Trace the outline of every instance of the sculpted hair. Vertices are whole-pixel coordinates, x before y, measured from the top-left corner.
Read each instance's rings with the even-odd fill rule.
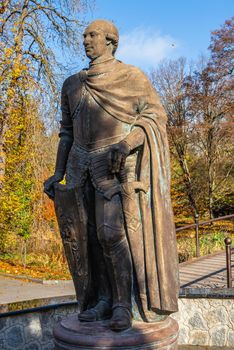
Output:
[[[105,33],[106,39],[111,40],[111,41],[113,45],[113,52],[111,53],[115,54],[116,51],[118,46],[119,39],[119,35],[118,30],[115,25],[111,22],[106,20],[103,20],[99,19],[101,20],[96,20],[92,22],[91,22],[89,26],[94,25],[98,27],[101,31]]]

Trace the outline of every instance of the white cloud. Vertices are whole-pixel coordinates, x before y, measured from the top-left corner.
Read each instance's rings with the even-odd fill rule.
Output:
[[[154,30],[150,29],[137,28],[126,34],[120,36],[119,47],[116,54],[116,57],[126,63],[135,65],[145,69],[153,66],[161,60],[165,58],[172,58],[172,57],[179,46],[179,44],[177,40],[169,35],[162,35]]]

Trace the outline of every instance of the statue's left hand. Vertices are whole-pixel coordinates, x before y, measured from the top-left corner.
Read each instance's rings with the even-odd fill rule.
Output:
[[[60,173],[55,173],[55,174],[47,179],[44,183],[44,192],[47,194],[50,199],[54,200],[55,193],[54,192],[54,184],[59,182],[63,179],[63,175]]]
[[[109,170],[111,174],[118,173],[119,173],[121,169],[123,169],[127,157],[130,153],[131,150],[130,147],[126,141],[122,141],[112,146],[110,151],[108,155],[108,160]]]

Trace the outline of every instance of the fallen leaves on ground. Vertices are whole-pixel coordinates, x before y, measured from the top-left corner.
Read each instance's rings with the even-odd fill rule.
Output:
[[[7,262],[0,260],[0,273],[11,274],[19,276],[24,276],[41,279],[52,280],[67,280],[71,279],[71,276],[65,265],[63,268],[59,269],[58,270],[50,267],[46,267],[30,266],[24,267],[21,265],[17,264],[14,262]]]

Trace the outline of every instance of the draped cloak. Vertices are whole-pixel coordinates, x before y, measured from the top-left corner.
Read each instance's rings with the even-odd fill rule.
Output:
[[[79,73],[80,87],[83,86],[101,108],[105,110],[111,116],[132,127],[140,127],[145,135],[143,144],[139,151],[136,172],[136,181],[143,184],[146,190],[132,193],[136,200],[141,223],[139,231],[130,233],[127,226],[126,232],[131,252],[134,274],[134,296],[142,318],[148,322],[156,320],[155,316],[159,314],[166,314],[178,311],[178,292],[179,288],[178,269],[178,262],[175,231],[170,194],[170,174],[169,151],[166,129],[167,117],[157,94],[146,76],[137,68],[113,59],[100,65],[95,65],[88,70],[84,70]],[[77,109],[81,102],[77,101]],[[77,75],[73,76],[77,80]]]
[[[145,134],[145,140],[140,154],[141,160],[136,174],[137,180],[147,185],[148,191],[139,193],[138,202],[142,225],[141,235],[136,238],[142,242],[134,241],[134,236],[128,237],[131,247],[142,249],[142,266],[134,260],[135,252],[131,251],[137,284],[137,297],[146,320],[150,321],[155,313],[170,313],[178,310],[178,292],[179,288],[178,269],[178,262],[174,222],[170,194],[170,173],[169,150],[166,129],[167,118],[158,96],[148,79],[138,68],[114,60],[100,67],[98,65],[89,71],[80,71],[81,80],[83,74],[85,87],[99,105],[113,117],[124,123],[141,128]]]

